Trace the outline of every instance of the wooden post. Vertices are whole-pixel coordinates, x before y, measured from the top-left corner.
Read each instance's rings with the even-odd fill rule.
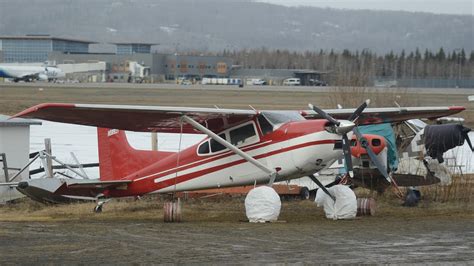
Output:
[[[166,201],[164,204],[164,222],[181,222],[181,205],[180,198],[179,198],[175,201]]]
[[[3,164],[3,169],[5,177],[5,181],[6,183],[10,182],[9,177],[8,167],[7,163],[6,154],[4,153],[0,153],[0,158]]]
[[[157,136],[157,132],[152,132],[151,135],[151,143],[152,149],[153,151],[157,151],[158,149],[158,143]]]
[[[43,141],[45,141],[45,150],[47,154],[51,155],[51,156],[47,156],[46,160],[46,164],[48,164],[44,167],[47,168],[46,178],[47,177],[52,178],[53,176],[52,158],[51,158],[52,155],[51,140],[50,138],[47,138]]]

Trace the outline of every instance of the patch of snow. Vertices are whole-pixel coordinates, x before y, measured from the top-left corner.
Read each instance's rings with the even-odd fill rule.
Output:
[[[98,162],[97,135],[97,129],[94,127],[69,124],[46,121],[41,121],[43,125],[30,127],[30,152],[36,152],[40,150],[44,150],[44,138],[50,138],[52,146],[52,154],[65,163],[74,163],[69,152],[73,152],[81,163],[94,163]],[[126,131],[127,138],[131,146],[136,149],[145,150],[151,150],[151,134],[147,133]],[[167,133],[158,133],[158,149],[162,151],[178,151],[180,138],[179,134]],[[206,136],[198,134],[183,134],[181,141],[181,150],[192,146],[201,140]],[[84,169],[90,178],[99,178],[99,173],[98,168]],[[30,170],[38,168],[41,164],[37,160],[30,168]]]

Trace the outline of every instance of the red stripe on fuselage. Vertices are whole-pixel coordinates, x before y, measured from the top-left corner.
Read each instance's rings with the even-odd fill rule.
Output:
[[[151,178],[155,179],[158,178],[174,173],[185,170],[202,165],[206,163],[222,159],[233,155],[235,154],[231,151],[228,151],[214,155],[211,155],[211,156],[195,162],[175,168],[167,170],[154,174],[149,175],[145,178]],[[274,142],[268,141],[268,142],[253,144],[242,148],[242,151],[246,152],[274,144],[276,143]],[[145,177],[141,177],[137,178],[133,178],[136,180],[137,179],[142,179]],[[140,181],[142,180],[138,180],[136,181]]]
[[[236,161],[216,166],[201,170],[181,176],[167,180],[157,183],[158,189],[162,189],[170,186],[184,182],[203,175],[221,170],[230,167],[241,164],[248,161],[241,159]],[[304,143],[282,149],[277,150],[259,155],[253,157],[256,159],[259,159],[268,157],[285,152],[311,146],[326,144],[330,144],[335,143],[335,140],[324,140],[320,141],[316,141]]]
[[[148,178],[137,181],[131,184],[128,190],[124,191],[110,191],[112,196],[124,196],[142,194],[150,193],[150,192],[179,184],[201,176],[221,170],[230,167],[248,162],[244,159],[240,159],[235,161],[211,167],[166,180],[156,183],[150,179],[154,179],[185,170],[201,165],[208,162],[208,160],[200,161],[198,165],[194,165],[188,166],[184,169],[174,169],[158,175],[153,175]],[[311,146],[327,144],[332,144],[336,142],[336,140],[319,140],[321,141],[316,141],[304,143],[269,152],[254,156],[255,159],[259,159],[294,150]],[[234,155],[232,152],[228,155]],[[223,158],[227,156],[222,156]]]

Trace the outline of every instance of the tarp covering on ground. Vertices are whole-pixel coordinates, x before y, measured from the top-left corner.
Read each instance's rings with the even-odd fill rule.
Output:
[[[281,202],[280,197],[276,191],[272,188],[267,186],[261,186],[250,190],[245,199],[245,203],[246,215],[249,221],[254,223],[261,222],[268,222],[277,221],[280,213],[281,207]]]
[[[357,200],[355,194],[349,187],[342,185],[336,185],[332,187],[327,189],[331,195],[333,195],[336,199],[335,203],[332,198],[327,195],[322,189],[318,189],[316,196],[315,201],[318,207],[323,207],[327,218],[335,220],[342,219],[352,219],[356,217],[357,211]]]

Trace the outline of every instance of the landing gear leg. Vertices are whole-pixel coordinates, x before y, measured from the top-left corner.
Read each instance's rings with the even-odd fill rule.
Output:
[[[308,177],[320,187],[320,189],[322,189],[329,197],[335,201],[336,201],[336,198],[331,194],[329,192],[323,184],[317,179],[315,175],[309,175]]]
[[[98,201],[95,207],[94,208],[93,212],[96,213],[101,213],[103,209],[103,205],[110,200],[98,200]]]

